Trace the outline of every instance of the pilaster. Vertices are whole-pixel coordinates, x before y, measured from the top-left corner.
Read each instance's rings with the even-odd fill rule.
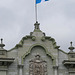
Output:
[[[24,65],[23,64],[19,64],[18,66],[19,70],[19,75],[23,75],[23,67]]]
[[[58,66],[53,66],[54,70],[54,75],[58,75]]]

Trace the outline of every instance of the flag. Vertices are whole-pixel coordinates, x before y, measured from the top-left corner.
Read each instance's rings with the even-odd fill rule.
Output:
[[[36,4],[44,2],[49,0],[36,0]]]

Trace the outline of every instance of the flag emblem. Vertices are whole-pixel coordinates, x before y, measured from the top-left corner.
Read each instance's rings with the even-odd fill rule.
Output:
[[[36,0],[36,4],[44,2],[49,0]]]

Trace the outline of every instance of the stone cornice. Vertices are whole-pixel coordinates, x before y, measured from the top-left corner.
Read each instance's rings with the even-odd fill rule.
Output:
[[[0,66],[8,66],[12,63],[14,62],[14,58],[0,58]]]

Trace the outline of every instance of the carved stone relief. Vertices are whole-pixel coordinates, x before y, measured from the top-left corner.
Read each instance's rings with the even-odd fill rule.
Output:
[[[41,55],[36,55],[35,58],[29,61],[30,65],[29,63],[29,75],[48,75],[47,72],[47,62],[41,59],[40,56]]]

